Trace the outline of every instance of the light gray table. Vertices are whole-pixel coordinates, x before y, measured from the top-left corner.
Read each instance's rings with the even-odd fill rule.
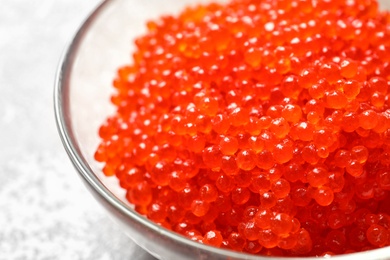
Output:
[[[45,0],[39,1],[17,0],[1,0],[0,11],[0,260],[27,259],[87,259],[100,260],[121,259],[138,260],[155,259],[138,247],[117,228],[83,185],[68,158],[61,144],[55,125],[52,100],[55,73],[62,51],[88,13],[98,4],[99,0]]]

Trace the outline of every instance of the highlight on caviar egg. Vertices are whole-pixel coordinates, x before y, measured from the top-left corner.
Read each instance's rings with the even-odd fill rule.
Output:
[[[159,225],[204,244],[257,255],[278,256],[330,256],[390,246],[390,13],[381,10],[376,0],[337,0],[319,1],[289,0],[231,0],[225,4],[213,3],[187,6],[178,16],[168,14],[146,22],[147,32],[135,39],[136,50],[128,64],[119,67],[113,82],[115,93],[110,97],[117,110],[101,126],[98,133],[101,141],[94,158],[103,165],[104,174],[118,179],[119,186],[126,191],[126,198],[138,212]]]

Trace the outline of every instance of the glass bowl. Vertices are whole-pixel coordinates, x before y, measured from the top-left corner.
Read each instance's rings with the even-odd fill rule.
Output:
[[[99,141],[97,130],[106,117],[115,111],[108,99],[112,90],[111,83],[117,67],[129,62],[133,39],[144,32],[146,19],[156,18],[165,13],[175,13],[182,9],[185,5],[204,2],[208,0],[167,0],[163,1],[159,0],[137,1],[133,0],[108,0],[100,4],[91,14],[82,25],[73,39],[63,56],[57,74],[54,94],[55,114],[58,128],[64,147],[81,178],[94,196],[126,234],[140,246],[158,259],[240,259],[257,260],[270,258],[215,248],[195,242],[155,224],[138,213],[126,202],[124,194],[114,178],[108,178],[103,175],[100,165],[94,160],[93,156]],[[390,259],[390,247],[363,252],[332,257],[334,259]],[[388,0],[382,0],[382,7],[390,7]],[[316,259],[314,258],[288,258],[292,259]]]

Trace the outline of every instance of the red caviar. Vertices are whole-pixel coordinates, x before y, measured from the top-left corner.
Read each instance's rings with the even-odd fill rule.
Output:
[[[255,254],[279,256],[327,256],[390,246],[390,96],[389,92],[390,80],[390,14],[379,10],[376,0],[339,0],[317,1],[285,0],[233,0],[226,4],[212,4],[189,7],[177,16],[166,16],[148,23],[148,32],[135,40],[136,50],[133,54],[133,63],[120,68],[113,84],[116,91],[111,100],[118,110],[99,129],[101,141],[94,158],[103,164],[104,175],[117,177],[122,188],[127,190],[126,198],[140,214],[163,226],[204,244]]]

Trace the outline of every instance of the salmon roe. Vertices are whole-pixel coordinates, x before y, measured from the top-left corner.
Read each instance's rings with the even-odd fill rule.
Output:
[[[254,254],[280,256],[328,256],[390,246],[390,47],[390,14],[379,10],[377,0],[339,0],[317,1],[285,0],[232,0],[225,4],[214,3],[189,7],[177,16],[168,15],[147,23],[147,33],[135,40],[136,50],[133,54],[133,63],[120,67],[113,83],[115,91],[111,99],[117,111],[98,129],[101,141],[94,158],[103,164],[103,174],[117,178],[121,187],[126,190],[126,197],[136,210],[158,224],[200,243]]]

